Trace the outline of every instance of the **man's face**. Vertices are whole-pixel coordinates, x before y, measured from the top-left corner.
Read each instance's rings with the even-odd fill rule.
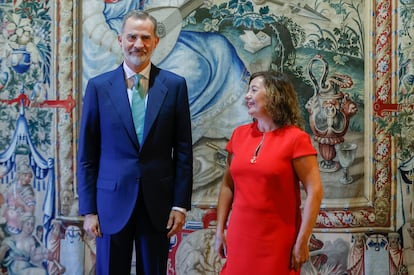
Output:
[[[141,19],[129,18],[125,23],[124,29],[122,33],[118,36],[118,40],[124,54],[124,59],[127,65],[136,72],[141,70],[149,64],[151,56],[159,41],[159,37],[155,35],[154,29],[154,25],[150,19],[143,20]]]

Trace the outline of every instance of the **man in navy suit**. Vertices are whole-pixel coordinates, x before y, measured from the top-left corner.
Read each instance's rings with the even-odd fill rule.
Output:
[[[156,20],[146,12],[138,11],[131,11],[125,16],[118,39],[124,55],[124,62],[116,69],[90,79],[85,90],[80,126],[78,158],[78,180],[79,214],[84,216],[84,228],[86,232],[96,237],[97,252],[96,265],[98,275],[111,274],[130,274],[132,253],[134,242],[136,253],[136,274],[155,275],[166,275],[169,245],[169,238],[181,230],[184,224],[186,212],[191,208],[192,178],[192,149],[191,124],[186,81],[183,77],[159,68],[152,64],[150,58],[159,41]],[[133,118],[133,98],[137,81],[141,91],[144,91],[145,107],[142,141],[139,141],[136,131],[140,126]],[[134,80],[134,74],[140,74],[140,80]]]

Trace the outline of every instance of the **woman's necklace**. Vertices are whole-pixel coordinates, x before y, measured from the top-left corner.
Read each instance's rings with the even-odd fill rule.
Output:
[[[250,161],[251,164],[255,164],[259,153],[264,141],[265,133],[266,132],[263,132],[262,137],[260,142],[256,148],[252,157]]]

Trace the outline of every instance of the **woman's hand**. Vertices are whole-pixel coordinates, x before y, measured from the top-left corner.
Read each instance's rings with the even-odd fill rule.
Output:
[[[293,248],[291,258],[291,268],[297,271],[298,270],[299,270],[304,263],[309,259],[309,248],[307,244],[307,243],[300,244],[296,243]]]
[[[215,250],[221,258],[225,258],[227,257],[226,246],[226,240],[224,232],[216,232],[215,245]]]

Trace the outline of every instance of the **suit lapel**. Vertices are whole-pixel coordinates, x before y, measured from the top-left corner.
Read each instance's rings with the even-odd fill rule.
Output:
[[[114,72],[112,76],[108,81],[106,92],[111,99],[113,103],[114,109],[119,115],[120,119],[123,123],[128,134],[136,148],[139,148],[138,140],[136,134],[131,112],[126,110],[130,110],[130,104],[128,99],[126,83],[123,69],[121,64]]]
[[[148,92],[148,97],[147,108],[146,112],[144,129],[143,138],[143,144],[159,112],[164,100],[167,93],[168,89],[163,83],[164,77],[160,73],[160,69],[154,65],[151,66],[149,89]]]

